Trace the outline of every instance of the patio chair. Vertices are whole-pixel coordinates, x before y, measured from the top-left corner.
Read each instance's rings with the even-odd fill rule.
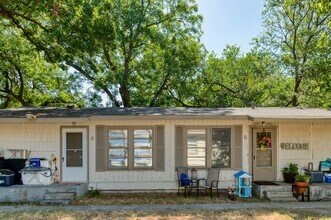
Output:
[[[200,184],[199,185],[199,189],[205,189],[206,195],[208,194],[208,189],[210,192],[211,197],[212,199],[213,191],[214,190],[216,190],[218,198],[219,196],[219,188],[218,190],[219,177],[220,169],[218,168],[208,168],[207,173],[207,178],[204,185]]]
[[[178,185],[178,195],[180,194],[180,190],[183,189],[184,189],[184,194],[186,198],[187,192],[187,191],[189,192],[192,188],[192,184],[191,179],[188,178],[188,168],[186,167],[177,167],[176,169]]]

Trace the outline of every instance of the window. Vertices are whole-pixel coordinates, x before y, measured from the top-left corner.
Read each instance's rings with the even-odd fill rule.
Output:
[[[191,128],[186,128],[186,154],[187,156],[186,161],[187,166],[192,167],[201,167],[224,168],[230,168],[233,166],[234,154],[232,147],[232,127],[225,128],[221,128],[207,127],[205,128]]]
[[[212,149],[211,166],[217,168],[230,168],[231,166],[231,129],[229,128],[212,128]]]
[[[109,137],[109,166],[112,167],[121,167],[123,168],[128,167],[128,130],[114,130],[110,129],[108,133]]]
[[[153,129],[140,129],[132,128],[118,129],[114,129],[110,128],[108,131],[109,155],[109,169],[122,169],[145,168],[153,168]]]
[[[189,129],[187,132],[187,162],[188,166],[193,167],[205,166],[206,164],[206,130],[202,129]]]
[[[150,129],[148,130],[134,130],[134,167],[152,167],[153,162],[153,158],[152,137],[152,130]]]

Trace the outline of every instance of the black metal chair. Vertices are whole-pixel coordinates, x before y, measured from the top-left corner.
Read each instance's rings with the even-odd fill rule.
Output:
[[[186,198],[188,191],[189,193],[193,186],[191,181],[188,177],[188,168],[186,167],[177,167],[176,169],[178,185],[178,196],[180,193],[181,189],[184,189],[184,194]]]
[[[213,192],[213,190],[216,190],[218,198],[219,196],[219,190],[218,186],[219,182],[219,178],[220,168],[208,168],[207,173],[207,179],[205,180],[205,184],[199,184],[199,189],[197,190],[204,189],[205,189],[206,195],[208,194],[208,191],[210,191],[211,198],[212,198]]]

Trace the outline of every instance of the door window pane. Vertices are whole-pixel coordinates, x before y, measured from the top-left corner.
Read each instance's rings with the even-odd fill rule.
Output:
[[[265,167],[272,166],[272,150],[270,149],[266,149],[268,150],[256,150],[256,155],[257,153],[256,158],[257,156],[256,161],[256,166],[259,167]]]
[[[83,160],[82,147],[83,149],[82,140],[82,133],[73,133],[70,132],[66,133],[66,166],[69,167],[82,167],[83,165]]]
[[[70,132],[66,133],[66,148],[69,149],[82,149],[82,133],[68,133]]]
[[[272,148],[271,133],[272,132],[257,132],[257,149],[266,150],[266,149],[270,149]]]
[[[67,167],[82,167],[83,165],[83,161],[82,150],[73,150],[67,149],[66,154],[66,163]]]

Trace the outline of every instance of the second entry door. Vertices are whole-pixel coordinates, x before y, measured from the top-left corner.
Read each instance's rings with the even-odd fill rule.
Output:
[[[276,174],[275,170],[276,166],[275,133],[274,129],[253,129],[253,139],[252,137],[253,142],[252,147],[253,145],[253,176],[255,181],[271,181],[275,180],[275,176]]]

